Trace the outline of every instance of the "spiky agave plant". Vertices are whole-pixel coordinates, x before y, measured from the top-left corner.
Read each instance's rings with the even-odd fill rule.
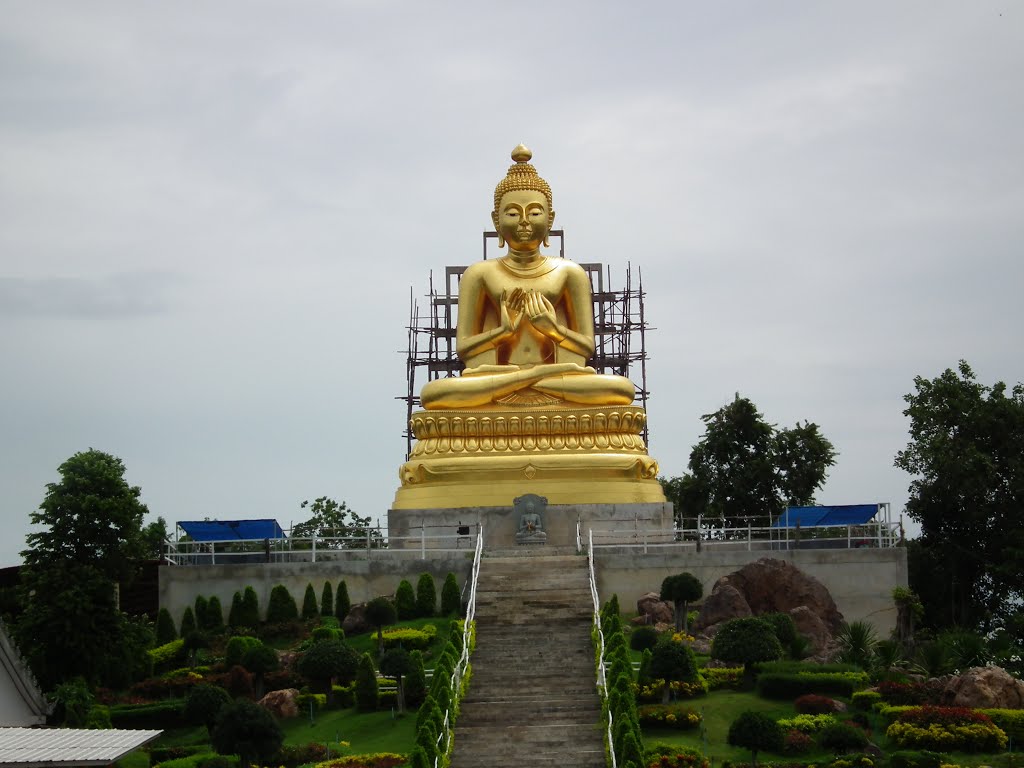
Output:
[[[841,661],[857,665],[866,671],[871,668],[875,650],[878,640],[874,627],[868,622],[859,620],[842,624],[836,638],[840,645],[841,650],[840,657]]]

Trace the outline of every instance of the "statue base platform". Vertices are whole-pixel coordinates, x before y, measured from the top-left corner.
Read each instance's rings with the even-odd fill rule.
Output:
[[[388,513],[389,549],[421,550],[460,549],[472,552],[478,525],[483,527],[485,550],[525,550],[534,548],[535,541],[517,541],[521,514],[509,500],[504,506],[414,509],[391,509]],[[645,533],[671,533],[673,526],[673,504],[666,502],[651,503],[603,504],[549,504],[544,511],[544,532],[546,536],[544,549],[575,550],[577,526],[579,520],[585,550],[588,529],[620,532],[619,540],[626,540],[631,536],[641,542]]]
[[[664,492],[657,481],[658,465],[647,453],[641,434],[647,416],[642,408],[634,406],[601,407],[544,407],[415,412],[409,422],[416,440],[410,459],[400,469],[401,486],[396,493],[392,510],[418,510],[509,506],[515,497],[530,492],[546,497],[550,505],[665,503]]]

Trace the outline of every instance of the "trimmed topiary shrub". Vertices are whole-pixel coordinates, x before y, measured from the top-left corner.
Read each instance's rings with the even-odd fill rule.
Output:
[[[321,617],[334,617],[334,606],[333,589],[331,584],[328,580],[322,588],[320,610]]]
[[[222,607],[218,596],[212,596],[207,603],[206,611],[204,619],[200,623],[200,628],[212,634],[219,634],[223,632],[224,628],[224,623]]]
[[[406,703],[411,707],[420,705],[426,697],[426,677],[422,654],[419,650],[410,652],[410,669],[405,681],[405,693]]]
[[[248,636],[236,636],[229,639],[225,647],[225,666],[229,668],[241,664],[244,657],[249,649],[262,643],[257,638]]]
[[[193,608],[195,621],[198,629],[202,630],[206,629],[208,601],[204,595],[197,595],[195,599]]]
[[[272,588],[270,595],[267,614],[267,623],[276,624],[296,620],[298,616],[298,609],[294,599],[284,585],[279,584]]]
[[[442,586],[441,597],[441,615],[447,617],[460,616],[462,611],[461,604],[461,595],[455,574],[449,571]]]
[[[730,662],[743,664],[748,680],[752,680],[752,664],[777,659],[782,655],[782,647],[774,633],[772,626],[760,618],[746,617],[726,621],[712,640],[711,654],[712,658]]]
[[[660,598],[664,601],[672,601],[674,608],[674,614],[676,631],[688,631],[688,604],[700,599],[703,594],[703,586],[699,579],[689,572],[686,572],[666,577],[661,584]]]
[[[308,583],[304,593],[302,612],[301,615],[303,620],[307,621],[318,618],[319,612],[315,592],[311,583]]]
[[[862,750],[868,743],[868,739],[864,731],[857,727],[846,723],[836,723],[826,727],[821,733],[818,740],[821,747],[831,750],[835,755],[845,754],[853,750]]]
[[[235,591],[233,595],[231,605],[229,609],[228,620],[227,622],[230,629],[234,629],[241,626],[240,621],[240,616],[242,609],[242,596],[240,591]]]
[[[809,694],[849,697],[860,687],[866,684],[854,673],[792,674],[766,673],[762,672],[757,679],[757,690],[759,695],[765,698],[784,700],[791,699]]]
[[[239,627],[258,628],[260,623],[258,597],[255,591],[251,586],[247,586],[244,590],[242,596],[241,610],[238,617]]]
[[[761,751],[782,752],[784,740],[782,729],[774,720],[761,712],[745,711],[736,718],[730,726],[727,737],[728,744],[751,750],[753,764],[757,766],[757,754]]]
[[[395,593],[394,602],[396,613],[398,620],[403,621],[412,619],[416,617],[416,600],[412,585],[408,580],[404,579],[400,581]]]
[[[807,694],[797,698],[794,702],[794,708],[798,714],[809,714],[813,715],[822,714],[829,714],[837,712],[839,708],[836,701],[833,699],[815,694]]]
[[[797,639],[797,630],[792,618],[788,613],[774,612],[758,616],[761,620],[766,621],[771,627],[781,646],[785,650],[792,648]]]
[[[924,750],[920,751],[910,750],[901,750],[890,753],[889,758],[890,768],[939,768],[943,763],[947,762],[944,755],[938,752]]]
[[[196,631],[197,628],[195,615],[192,607],[186,607],[183,616],[180,627],[180,637],[183,638],[189,634]]]
[[[350,610],[351,606],[347,585],[345,580],[341,580],[338,585],[335,598],[335,615],[339,622],[343,622]]]
[[[217,752],[223,755],[239,754],[243,767],[252,763],[269,764],[278,751],[283,741],[283,735],[280,727],[274,718],[267,710],[252,702],[242,699],[229,704],[221,710],[211,736],[211,741]]]
[[[364,653],[359,660],[355,683],[355,704],[357,710],[365,712],[376,711],[378,703],[378,685],[375,670],[372,659],[368,653]]]
[[[632,650],[641,651],[654,648],[658,640],[658,633],[653,627],[647,626],[640,626],[633,629],[630,635],[630,647]]]
[[[332,680],[336,679],[343,684],[350,682],[356,674],[360,659],[357,652],[343,642],[334,639],[313,644],[300,659],[297,666],[299,672],[316,686],[317,690],[330,696],[332,692],[331,687]]]
[[[164,645],[178,638],[178,636],[173,619],[166,608],[160,608],[158,615],[155,630],[156,636],[155,641],[157,646]]]
[[[419,578],[416,591],[416,611],[418,616],[423,617],[432,617],[436,614],[437,600],[436,589],[434,580],[431,574],[427,573],[423,573]]]
[[[218,715],[222,708],[231,702],[231,698],[226,690],[218,686],[203,683],[195,686],[190,690],[185,699],[183,716],[189,724],[207,726],[208,733],[212,731]]]

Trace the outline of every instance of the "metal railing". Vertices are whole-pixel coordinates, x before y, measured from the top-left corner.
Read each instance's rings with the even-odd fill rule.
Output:
[[[189,540],[167,541],[164,558],[170,565],[217,565],[247,563],[312,562],[373,559],[373,555],[388,552],[387,557],[395,557],[395,552],[425,560],[428,552],[432,554],[470,551],[478,543],[481,532],[478,525],[472,533],[469,526],[457,528],[452,534],[452,526],[420,527],[418,534],[403,536],[384,536],[380,527],[367,527],[355,536],[287,537],[280,539],[236,539],[198,542]],[[435,534],[427,531],[444,531]]]
[[[651,550],[679,549],[700,551],[704,548],[777,551],[823,549],[887,548],[898,546],[901,540],[901,524],[892,522],[880,521],[856,525],[798,528],[782,528],[749,524],[744,527],[731,527],[704,525],[699,518],[697,526],[692,528],[678,527],[665,531],[630,528],[599,527],[599,523],[591,523],[591,531],[597,547],[619,547],[640,548],[645,554]]]
[[[594,564],[594,553],[593,530],[588,534],[588,552],[587,550],[590,590],[594,608],[593,615],[593,623],[597,633],[598,643],[597,685],[603,701],[607,702],[608,696],[605,663],[605,647],[603,631],[601,627],[600,604],[595,575]],[[613,738],[613,718],[610,707],[607,707],[608,719],[606,735],[611,768],[617,768]],[[579,541],[579,523],[578,525],[578,543]]]
[[[452,693],[449,705],[445,712],[443,725],[436,744],[440,748],[443,739],[444,747],[435,758],[434,767],[439,768],[447,762],[441,758],[442,754],[447,756],[451,754],[454,732],[453,725],[454,719],[453,712],[461,697],[462,680],[468,668],[473,624],[475,617],[476,593],[480,567],[483,541],[483,528],[481,525],[477,533],[465,620],[463,624],[462,651],[450,681]]]

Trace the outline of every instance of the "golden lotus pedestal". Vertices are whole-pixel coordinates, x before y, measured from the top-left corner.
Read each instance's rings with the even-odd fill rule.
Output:
[[[656,521],[659,530],[672,523],[671,509],[657,480],[658,463],[648,455],[641,435],[646,419],[644,409],[633,406],[450,410],[419,411],[412,415],[411,428],[416,440],[410,459],[400,468],[401,483],[388,516],[391,535],[414,535],[414,530],[445,529],[482,522],[488,544],[496,543],[492,523],[509,516],[499,527],[515,532],[511,511],[514,498],[530,493],[546,498],[549,506],[545,529],[559,528],[558,544],[570,544],[569,527],[575,540],[575,521],[592,518],[623,519],[635,524],[639,515]],[[556,525],[554,517],[567,518]]]

